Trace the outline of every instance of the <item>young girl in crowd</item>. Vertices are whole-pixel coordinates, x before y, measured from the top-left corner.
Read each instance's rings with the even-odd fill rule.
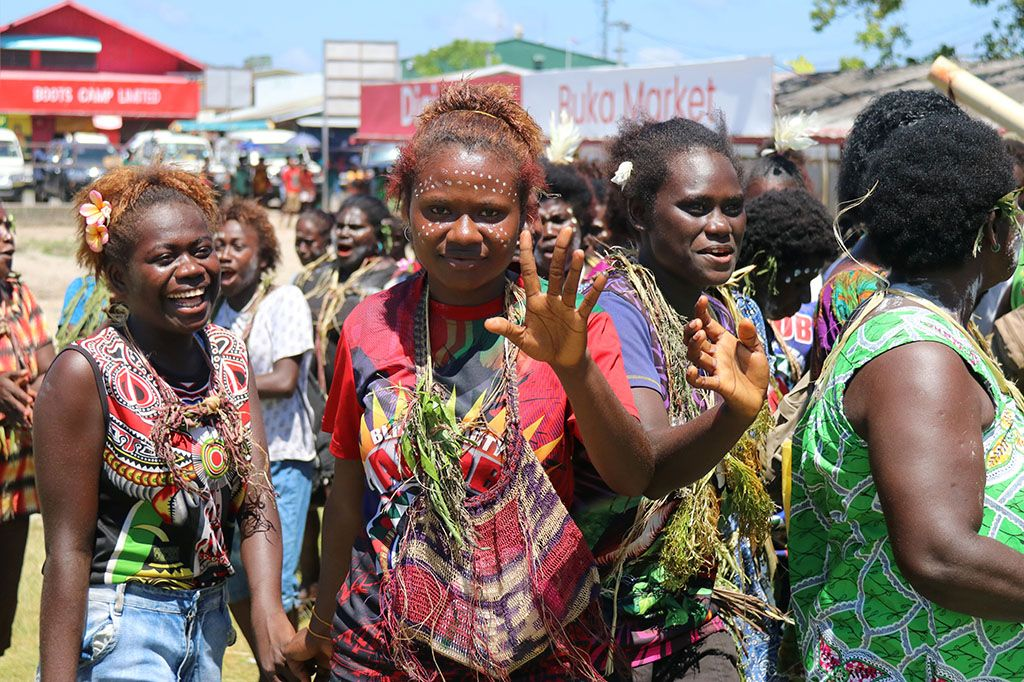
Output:
[[[273,679],[299,679],[285,665],[279,649],[294,631],[280,605],[281,533],[267,466],[262,420],[244,345],[236,336],[208,322],[218,290],[221,272],[212,240],[218,212],[210,190],[194,175],[158,166],[114,169],[77,195],[79,262],[108,285],[115,302],[110,311],[110,326],[66,348],[48,370],[34,408],[34,431],[46,545],[40,624],[41,680],[102,679],[219,679],[222,657],[233,633],[225,595],[225,581],[234,571],[229,555],[237,521],[241,537],[241,552],[249,572],[255,652],[262,674]]]
[[[752,267],[746,278],[746,289],[768,320],[781,320],[797,313],[812,298],[811,283],[835,256],[836,247],[829,213],[822,203],[803,188],[767,191],[746,204],[747,226],[738,262],[740,268]],[[790,346],[776,331],[773,325],[767,324],[765,329],[773,379],[769,392],[769,406],[774,411],[782,397],[792,389],[804,372],[805,357]]]
[[[18,601],[18,590],[29,527],[29,516],[39,510],[31,430],[35,396],[43,376],[54,358],[54,349],[46,330],[41,310],[32,293],[12,269],[15,247],[14,217],[0,203],[0,550],[4,557],[0,567],[0,657],[11,644],[12,627]]]
[[[214,317],[215,323],[231,330],[245,342],[254,374],[253,383],[261,403],[269,453],[271,479],[276,491],[283,554],[281,593],[284,609],[294,621],[298,595],[297,569],[304,527],[312,489],[315,453],[310,415],[306,400],[306,383],[313,345],[310,313],[300,290],[293,285],[273,286],[273,272],[280,260],[279,244],[265,210],[252,200],[235,199],[222,213],[222,223],[216,235],[215,243],[221,271],[221,299]],[[254,625],[248,621],[249,597],[243,569],[229,583],[229,596],[235,617],[248,641],[253,644]]]
[[[739,317],[733,296],[723,287],[731,278],[741,246],[746,220],[737,162],[726,137],[690,120],[673,119],[657,123],[625,122],[611,147],[613,177],[639,241],[638,254],[616,253],[610,258],[611,274],[600,305],[612,317],[621,340],[624,366],[640,416],[659,465],[643,498],[615,496],[592,475],[578,485],[576,516],[585,532],[605,577],[605,606],[612,619],[621,676],[632,680],[739,679],[737,648],[712,603],[718,557],[738,549],[740,540],[719,540],[719,496],[713,471],[721,464],[727,486],[722,514],[737,518],[743,535],[763,543],[773,507],[758,478],[754,439],[748,433],[762,409],[768,382],[767,362],[754,324]],[[699,313],[691,323],[703,338],[715,338],[716,358],[736,356],[729,380],[686,385],[697,368],[688,369],[684,319],[696,306]],[[751,557],[750,540],[746,540],[743,571],[760,574]],[[745,643],[766,665],[766,653],[751,636]],[[755,582],[760,599],[768,597],[760,582]],[[746,675],[761,680],[752,664]]]

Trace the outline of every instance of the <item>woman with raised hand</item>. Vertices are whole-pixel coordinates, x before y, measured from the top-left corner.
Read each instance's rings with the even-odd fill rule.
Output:
[[[311,316],[301,291],[293,285],[274,286],[273,273],[280,260],[280,247],[265,209],[254,201],[235,198],[222,212],[222,224],[216,234],[215,243],[221,271],[221,296],[212,321],[236,333],[245,343],[254,373],[253,383],[260,400],[269,454],[271,480],[276,491],[282,541],[281,594],[284,608],[295,623],[299,584],[296,576],[304,529],[313,485],[315,452],[310,410],[306,401],[306,384],[313,346]],[[249,622],[249,595],[244,573],[247,567],[243,558],[228,586],[232,611],[247,640],[254,645],[254,624]]]
[[[735,555],[740,574],[729,574],[761,600],[770,600],[766,566],[754,557],[768,533],[773,506],[759,478],[758,444],[768,425],[763,407],[768,383],[767,361],[754,323],[739,316],[737,304],[745,301],[725,288],[733,274],[747,223],[738,163],[726,136],[687,119],[673,119],[662,122],[625,121],[611,147],[613,179],[640,245],[637,253],[613,252],[608,259],[611,274],[599,304],[613,319],[621,340],[624,365],[643,426],[651,441],[657,468],[643,497],[617,495],[593,476],[580,477],[574,514],[594,550],[604,581],[605,608],[612,621],[618,660],[607,660],[607,671],[616,662],[620,678],[637,680],[738,679],[738,651],[712,597],[720,556]],[[767,643],[744,631],[744,646],[751,664],[744,671],[754,678],[767,659]],[[687,334],[706,347],[688,368]],[[697,367],[718,376],[697,376]],[[718,589],[718,597],[736,596]]]
[[[536,194],[542,186],[540,130],[504,85],[474,86],[462,83],[447,88],[426,110],[392,174],[392,192],[400,201],[423,272],[358,304],[343,324],[324,427],[331,432],[336,474],[325,509],[320,594],[309,628],[298,634],[290,655],[303,661],[315,657],[340,680],[465,679],[600,679],[590,657],[602,644],[596,577],[591,554],[567,512],[574,481],[572,455],[579,441],[587,443],[591,458],[612,489],[635,495],[647,488],[652,469],[647,442],[636,420],[614,328],[606,314],[592,311],[604,279],[585,300],[576,300],[583,254],[575,251],[563,270],[570,231],[560,234],[548,288],[542,292],[527,228],[537,215]],[[517,244],[522,258],[522,279],[508,271]],[[370,518],[363,518],[363,492],[368,486],[374,502]]]
[[[978,295],[1013,272],[1021,240],[1019,196],[1010,160],[993,128],[964,116],[931,116],[893,132],[865,170],[864,180],[875,189],[860,210],[882,264],[889,270],[888,285],[868,299],[850,321],[828,357],[794,440],[794,486],[789,538],[793,599],[808,679],[972,680],[1020,679],[1024,664],[1021,624],[1024,620],[1024,492],[1024,404],[1018,391],[1008,383],[970,319]]]
[[[244,344],[233,334],[208,322],[219,287],[220,269],[212,239],[218,215],[213,195],[198,177],[161,166],[120,168],[103,176],[79,194],[78,261],[106,283],[114,297],[109,326],[63,349],[48,371],[35,403],[34,434],[46,545],[40,621],[41,680],[102,679],[219,679],[224,650],[233,636],[224,583],[234,570],[229,555],[236,522],[241,536],[241,552],[249,571],[256,655],[262,674],[271,679],[306,679],[287,668],[279,647],[295,632],[280,604],[281,535],[268,469],[262,421]]]

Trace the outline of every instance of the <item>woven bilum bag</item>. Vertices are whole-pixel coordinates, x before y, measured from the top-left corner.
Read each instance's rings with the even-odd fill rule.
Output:
[[[408,512],[407,521],[384,579],[382,605],[396,663],[414,679],[432,679],[414,645],[426,645],[430,650],[492,679],[507,680],[511,673],[550,649],[566,669],[567,679],[600,679],[587,652],[576,648],[565,630],[598,599],[600,586],[594,559],[580,531],[571,518],[521,431],[514,380],[508,388],[509,423],[506,430],[504,464],[499,480],[487,491],[466,498],[465,506],[471,525],[463,543],[453,543],[423,494],[418,497]]]

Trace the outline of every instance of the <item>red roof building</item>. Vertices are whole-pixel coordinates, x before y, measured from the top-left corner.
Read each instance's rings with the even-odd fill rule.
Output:
[[[200,107],[200,81],[204,65],[72,0],[65,1],[0,27],[0,118],[26,142],[41,143],[66,133],[100,130],[116,143],[140,130],[166,127],[174,119],[194,119]]]

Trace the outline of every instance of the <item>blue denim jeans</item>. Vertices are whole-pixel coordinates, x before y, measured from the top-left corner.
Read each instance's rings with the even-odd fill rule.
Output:
[[[77,680],[144,680],[148,682],[195,682],[220,679],[225,648],[234,641],[235,635],[227,605],[224,585],[194,590],[173,590],[131,582],[118,585],[99,585],[89,587],[87,613]]]
[[[282,601],[285,612],[290,612],[297,606],[299,583],[297,573],[306,519],[312,493],[315,470],[315,463],[290,460],[270,462],[271,479],[277,494],[277,509],[280,521],[282,544],[282,581],[281,585]],[[236,573],[228,580],[228,599],[232,603],[249,597],[248,578],[241,559],[240,544],[240,534],[236,531],[230,560]]]

